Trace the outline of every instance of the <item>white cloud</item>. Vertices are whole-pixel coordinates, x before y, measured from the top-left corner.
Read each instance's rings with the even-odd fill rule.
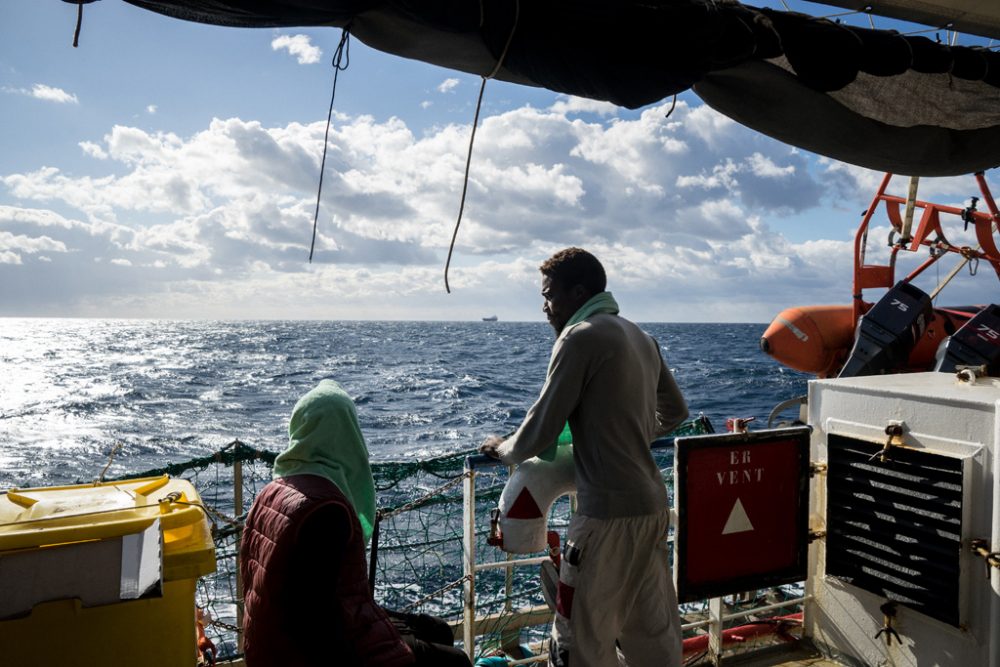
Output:
[[[31,90],[30,95],[38,99],[64,104],[67,103],[78,104],[79,102],[76,95],[67,92],[59,88],[48,86],[44,84],[35,84]]]
[[[456,78],[446,78],[442,83],[438,85],[437,90],[441,93],[447,93],[451,92],[460,84],[460,80]]]
[[[158,109],[157,105],[153,104],[149,104],[146,108],[147,113],[151,115],[155,115]]]
[[[295,56],[299,64],[314,64],[319,62],[322,56],[322,52],[320,48],[312,44],[309,36],[301,34],[295,35],[281,35],[273,39],[271,43],[272,50],[287,50],[289,54]]]
[[[549,108],[551,112],[569,115],[583,113],[592,113],[604,116],[609,116],[616,115],[620,109],[618,106],[608,102],[573,96],[561,95],[557,101]]]
[[[97,159],[104,160],[108,159],[108,155],[100,145],[87,141],[83,141],[78,144],[85,154],[86,154]]]
[[[9,232],[0,231],[0,249],[9,250],[15,250],[31,254],[42,251],[66,252],[66,248],[65,244],[54,240],[46,236],[36,237],[30,237],[23,235],[15,235]]]
[[[59,88],[53,87],[43,84],[34,84],[30,89],[24,88],[5,87],[0,87],[0,91],[11,94],[23,95],[46,101],[64,104],[69,103],[76,104],[80,103],[75,94],[69,93]]]
[[[433,106],[433,102],[432,102],[428,100],[423,100],[420,104],[421,109],[425,109],[425,110]]]
[[[766,178],[781,178],[795,174],[795,166],[791,165],[780,167],[774,163],[771,159],[758,152],[754,152],[747,160],[751,171],[754,175]]]
[[[682,174],[677,177],[675,185],[679,188],[699,188],[707,190],[718,188],[724,188],[730,190],[734,190],[739,186],[735,176],[740,168],[730,159],[726,159],[723,163],[712,165],[710,174],[704,171],[699,174]]]
[[[68,228],[72,226],[71,222],[51,211],[38,209],[26,209],[10,206],[0,205],[0,221],[4,222],[3,226],[10,226],[18,224],[43,227],[56,225]]]
[[[446,124],[417,134],[401,119],[338,115],[332,127],[314,264],[307,263],[325,121],[269,127],[253,120],[217,119],[190,137],[114,125],[100,141],[79,143],[84,153],[105,161],[89,165],[98,170],[82,177],[54,166],[0,176],[0,190],[20,204],[0,207],[0,283],[16,278],[42,291],[0,306],[0,313],[39,312],[61,298],[59,313],[152,316],[407,318],[443,319],[479,316],[485,302],[502,317],[536,317],[538,263],[559,247],[583,244],[606,262],[616,295],[628,302],[631,316],[647,320],[735,317],[718,300],[740,303],[739,316],[764,320],[788,305],[849,300],[851,242],[840,227],[834,240],[793,242],[773,230],[791,212],[823,213],[825,187],[856,188],[848,202],[859,201],[857,186],[868,173],[839,169],[741,128],[713,112],[681,102],[667,120],[668,103],[636,113],[580,117],[581,103],[568,99],[545,110],[526,106],[484,118],[477,134],[464,217],[450,279],[455,294],[444,296],[441,272],[458,208],[470,126]],[[45,292],[55,276],[64,276],[62,296]],[[121,280],[123,266],[145,268]],[[43,251],[51,260],[41,271],[37,261]]]
[[[971,196],[982,197],[979,186],[971,176],[956,176],[958,177],[924,178],[918,179],[917,199],[936,202],[962,208],[969,205]],[[829,176],[828,185],[836,190],[838,194],[845,196],[852,192],[865,192],[870,199],[880,185],[884,177],[884,173],[834,161],[828,158],[821,157],[817,159]],[[886,193],[904,198],[908,196],[910,177],[905,175],[895,175],[891,178]],[[985,210],[981,200],[978,210]],[[994,196],[1000,196],[994,185]]]
[[[706,105],[702,105],[692,109],[685,120],[685,125],[691,133],[710,146],[718,146],[735,133],[741,133],[746,131],[732,120]],[[677,110],[685,103],[679,100]]]

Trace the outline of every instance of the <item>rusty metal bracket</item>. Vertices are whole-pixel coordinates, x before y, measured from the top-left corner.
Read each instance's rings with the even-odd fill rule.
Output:
[[[989,541],[985,539],[973,539],[970,546],[973,553],[984,559],[985,563],[987,580],[990,576],[991,572],[991,568],[1000,568],[1000,551],[990,551]]]
[[[902,445],[902,437],[904,430],[904,424],[900,421],[890,421],[885,429],[887,439],[882,449],[871,456],[868,461],[874,461],[877,457],[882,464],[890,459],[890,449],[894,446],[898,446]]]
[[[959,382],[974,384],[978,378],[985,376],[987,373],[987,369],[986,365],[973,366],[967,365],[958,365],[956,368],[956,377]]]
[[[810,476],[822,475],[827,473],[828,469],[828,464],[823,462],[811,462],[810,465],[810,470],[809,472]]]
[[[818,539],[825,539],[827,532],[826,530],[809,530],[807,538],[809,543],[811,543]]]
[[[888,601],[880,606],[880,610],[883,614],[883,627],[875,634],[874,639],[878,639],[883,634],[885,634],[887,646],[892,646],[892,637],[895,637],[898,643],[902,646],[902,639],[896,630],[892,627],[897,611],[897,604],[893,601]]]

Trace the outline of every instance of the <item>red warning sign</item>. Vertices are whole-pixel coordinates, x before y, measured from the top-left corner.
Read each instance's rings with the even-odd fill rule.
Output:
[[[678,438],[675,445],[676,506],[679,520],[676,533],[678,593],[683,602],[762,588],[805,579],[808,511],[809,427],[801,427],[731,434]]]

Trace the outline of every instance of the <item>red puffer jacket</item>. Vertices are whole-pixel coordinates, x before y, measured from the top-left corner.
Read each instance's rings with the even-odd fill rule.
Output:
[[[352,506],[338,488],[326,478],[310,475],[296,475],[271,481],[257,497],[246,521],[240,552],[240,572],[244,586],[244,642],[247,667],[313,667],[321,665],[400,667],[414,663],[414,657],[384,612],[372,599],[369,590],[361,528]]]

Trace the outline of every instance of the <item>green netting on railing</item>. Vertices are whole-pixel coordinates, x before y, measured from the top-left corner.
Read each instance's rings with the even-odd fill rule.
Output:
[[[253,448],[237,439],[226,445],[212,454],[136,473],[132,473],[115,478],[105,478],[105,481],[116,481],[120,479],[132,479],[168,475],[172,477],[187,477],[188,473],[204,471],[213,466],[219,466],[232,467],[236,462],[251,463],[259,461],[271,467],[278,453]]]
[[[463,487],[467,473],[464,469],[465,459],[476,451],[472,450],[423,461],[372,462],[380,518],[377,568],[375,574],[375,598],[385,607],[396,610],[434,614],[454,623],[461,621],[464,607]],[[190,460],[125,476],[121,479],[168,475],[189,480],[199,492],[213,526],[218,571],[199,580],[196,603],[208,613],[207,635],[216,645],[218,658],[238,655],[237,541],[241,524],[256,495],[271,478],[271,467],[277,454],[235,440],[215,453]],[[537,565],[525,567],[487,570],[476,574],[476,619],[489,618],[491,630],[478,638],[475,655],[484,655],[501,646],[535,642],[549,633],[546,625],[516,629],[516,611],[544,605]],[[491,510],[495,508],[509,471],[505,465],[481,467],[475,472],[476,558],[478,563],[504,561],[508,555],[486,542]],[[570,514],[570,501],[564,497],[555,503],[550,524],[557,529],[567,524]],[[684,423],[672,436],[711,432],[711,425],[702,418]],[[657,449],[654,454],[667,479],[672,473],[672,449]],[[241,477],[239,507],[236,502],[236,476]]]

